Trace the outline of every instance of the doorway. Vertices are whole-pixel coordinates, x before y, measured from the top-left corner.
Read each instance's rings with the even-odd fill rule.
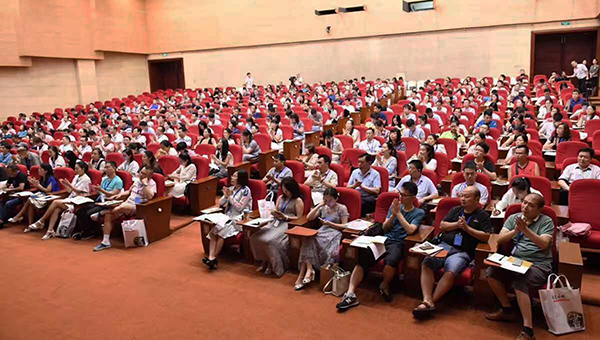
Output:
[[[183,63],[183,58],[176,58],[178,59],[158,60],[149,60],[149,74],[151,91],[153,92],[158,90],[175,89],[185,89],[185,83]]]
[[[598,29],[592,28],[587,29],[575,29],[564,31],[550,31],[532,32],[531,72],[530,76],[542,74],[550,76],[552,72],[559,72],[564,71],[570,76],[573,72],[573,68],[570,64],[574,59],[579,63],[586,59],[588,68],[591,64],[592,59],[597,57],[598,40]]]

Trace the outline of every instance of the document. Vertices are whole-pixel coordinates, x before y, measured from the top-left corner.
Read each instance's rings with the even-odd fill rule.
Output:
[[[532,262],[524,261],[512,256],[507,256],[497,253],[495,253],[488,256],[487,260],[494,263],[498,265],[504,269],[522,274],[526,273],[528,269],[532,266]],[[520,266],[515,264],[521,262]]]
[[[173,186],[175,185],[175,181],[169,180],[168,180],[164,182],[165,184],[165,186]]]
[[[357,247],[365,249],[370,249],[373,254],[375,259],[378,260],[386,252],[384,243],[387,237],[383,236],[366,236],[362,235],[355,239],[351,244],[351,246]]]
[[[39,201],[49,201],[60,198],[60,196],[54,195],[48,195],[44,196],[34,196],[35,199]]]
[[[105,207],[118,205],[122,203],[124,201],[114,200],[108,200],[110,201],[100,202],[95,204],[99,206],[103,206]]]
[[[91,199],[87,197],[81,196],[76,196],[78,197],[68,198],[63,200],[64,203],[70,203],[76,205],[80,205],[88,203],[92,203],[95,202]]]
[[[374,224],[371,222],[364,220],[360,219],[356,219],[347,223],[345,227],[348,229],[356,230],[359,231],[363,231],[367,229]]]
[[[202,214],[210,214],[218,212],[220,212],[223,210],[219,207],[211,207],[213,208],[209,208],[202,210],[201,211]]]
[[[258,227],[273,220],[273,217],[269,217],[267,218],[258,218],[245,222],[244,225],[252,226],[254,227]]]
[[[501,211],[499,215],[497,215],[491,214],[490,218],[495,219],[504,219],[505,215],[505,211]]]
[[[13,193],[12,197],[13,196],[18,197],[29,197],[33,195],[34,195],[34,193],[30,191],[21,191],[23,192],[19,192]]]
[[[549,156],[556,156],[556,151],[554,150],[546,150],[545,152],[544,150],[544,155]]]
[[[432,244],[427,241],[425,242],[420,244],[416,244],[415,246],[410,249],[411,252],[429,256],[436,254],[443,250],[443,248],[439,246]]]
[[[222,213],[214,213],[212,214],[207,214],[199,216],[194,218],[195,221],[199,221],[210,222],[210,223],[223,225],[232,219],[228,216]]]

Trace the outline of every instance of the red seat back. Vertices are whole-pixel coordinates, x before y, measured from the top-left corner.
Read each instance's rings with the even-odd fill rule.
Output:
[[[590,203],[597,202],[598,192],[600,192],[600,180],[590,179],[581,179],[572,183],[569,192],[569,221],[575,223],[589,223],[594,231],[600,231],[600,209],[593,208]]]
[[[66,167],[58,167],[54,169],[54,175],[57,180],[64,179],[65,179],[70,182],[72,181],[75,175],[75,173],[73,169]],[[64,186],[59,181],[60,188],[64,190]]]
[[[330,157],[330,160],[332,157],[332,153],[330,149],[326,147],[322,146],[320,146],[315,148],[317,154],[322,155],[326,155]]]
[[[563,168],[563,163],[566,158],[577,157],[579,150],[583,148],[588,147],[587,143],[582,142],[578,141],[567,141],[558,144],[556,152],[556,156],[555,163],[557,169],[562,170]]]
[[[372,166],[372,168],[378,172],[380,173],[381,189],[380,194],[384,193],[389,191],[389,173],[387,169],[383,167],[376,166]]]
[[[360,149],[352,148],[348,149],[344,149],[340,158],[340,163],[344,169],[347,178],[349,178],[352,170],[352,168],[358,168],[358,159],[361,155],[365,153],[365,151]]]
[[[142,157],[142,153],[137,153],[139,154],[134,154],[134,159],[138,164],[141,169],[143,162]]]
[[[191,157],[192,162],[195,164],[197,171],[196,180],[198,180],[202,178],[208,177],[210,169],[209,168],[210,161],[207,158],[194,156],[195,157]]]
[[[254,138],[257,143],[260,147],[262,152],[268,151],[271,150],[271,141],[270,137],[266,134],[259,133],[254,135]]]
[[[164,176],[157,173],[153,173],[152,178],[156,183],[157,191],[155,197],[160,197],[164,196],[165,192],[165,180]]]
[[[124,162],[124,158],[122,154],[120,153],[108,153],[106,157],[106,161],[112,161],[116,162],[117,166],[119,166]]]
[[[435,152],[435,158],[437,162],[436,174],[438,179],[438,181],[440,181],[448,175],[449,168],[450,164],[450,162],[446,154],[439,152]],[[435,183],[438,184],[440,183]]]
[[[352,137],[344,135],[335,135],[334,138],[337,138],[341,143],[344,150],[346,149],[350,149],[354,147],[354,143]]]
[[[387,216],[389,208],[394,199],[399,198],[399,194],[396,192],[384,192],[378,196],[374,216],[374,221],[379,223],[383,223]]]
[[[305,177],[305,173],[304,166],[301,162],[293,160],[286,160],[285,165],[291,170],[293,174],[293,178],[300,184],[304,183]]]
[[[552,201],[552,189],[550,180],[544,177],[538,176],[517,175],[513,177],[510,182],[510,187],[512,187],[514,180],[518,177],[528,178],[531,183],[531,187],[541,192],[545,200],[545,205],[551,205]]]
[[[45,151],[42,151],[41,156],[42,162],[45,163],[49,163],[50,155],[49,157],[49,153],[46,149]]]
[[[336,188],[340,195],[338,202],[346,206],[348,210],[349,216],[349,221],[351,221],[360,218],[361,208],[361,197],[360,192],[354,189],[343,187]]]
[[[209,156],[211,155],[215,155],[216,153],[216,148],[214,145],[210,144],[198,144],[195,149],[195,153],[200,156],[205,155]],[[229,147],[231,150],[231,145]]]
[[[592,142],[593,148],[596,150],[600,150],[600,131],[596,131],[593,133]]]
[[[160,147],[160,145],[156,143],[151,143],[147,145],[147,150],[151,151],[155,155]]]
[[[38,180],[42,177],[39,175],[39,171],[40,167],[41,166],[35,165],[29,169],[29,176],[30,176]]]
[[[29,172],[29,171],[26,166],[27,165],[20,164],[16,164],[20,172],[26,175],[27,176]]]
[[[101,185],[102,179],[102,173],[101,171],[90,168],[88,171],[88,176],[90,177],[92,185]]]
[[[230,151],[232,154],[234,159],[234,163],[237,163],[235,164],[242,162],[243,154],[242,146],[235,144],[228,146],[230,147]]]
[[[125,190],[129,190],[133,183],[133,179],[130,173],[125,171],[119,170],[116,173],[121,179],[123,183],[123,186]]]
[[[158,162],[161,167],[162,168],[165,175],[169,175],[179,168],[180,164],[178,156],[166,155],[159,158]]]
[[[263,199],[265,198],[267,193],[267,189],[266,184],[262,181],[261,180],[249,179],[248,184],[248,186],[251,192],[252,198],[252,209],[257,211],[258,207],[258,201]]]
[[[438,204],[436,210],[434,226],[434,235],[437,235],[439,232],[439,227],[441,222],[445,217],[450,210],[454,207],[460,205],[460,199],[458,198],[444,197]]]
[[[562,169],[566,168],[569,165],[578,163],[578,158],[576,157],[568,157],[570,158],[566,158],[561,165],[562,165]],[[595,165],[600,167],[600,161],[596,160],[598,159],[593,158],[591,161],[591,164]]]
[[[302,199],[304,203],[304,207],[303,216],[305,216],[309,213],[311,209],[313,204],[312,197],[311,188],[306,185],[302,184],[299,184],[302,195]]]
[[[92,153],[90,152],[85,152],[82,156],[82,161],[87,162],[85,163],[89,163],[91,161],[92,157]]]
[[[331,163],[330,166],[331,170],[333,170],[338,176],[338,187],[341,187],[345,185],[349,178],[348,178],[344,169],[340,164]]]
[[[488,191],[488,196],[491,200],[492,191],[491,182],[490,178],[486,175],[482,173],[477,173],[476,180],[476,182],[481,184],[485,186]],[[464,174],[463,172],[459,172],[454,174],[451,185],[451,191],[454,186],[463,182],[465,182]]]
[[[596,119],[594,120],[590,120],[586,122],[584,131],[587,133],[588,137],[588,140],[590,140],[593,138],[589,138],[591,136],[597,131],[600,130],[600,119]]]
[[[405,143],[406,147],[406,157],[409,158],[418,153],[420,146],[420,142],[416,138],[408,137],[403,137],[402,136],[401,141]]]
[[[399,175],[403,173],[404,173],[407,168],[407,160],[406,153],[402,151],[398,151],[396,154],[397,162],[397,174]]]
[[[533,156],[536,156],[543,157],[542,149],[542,145],[540,141],[538,140],[531,140],[528,142],[528,146],[531,151]]]

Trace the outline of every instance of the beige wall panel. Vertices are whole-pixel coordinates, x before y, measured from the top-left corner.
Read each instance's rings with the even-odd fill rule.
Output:
[[[27,113],[36,112],[49,112],[58,107],[71,107],[78,103],[78,91],[76,77],[75,64],[73,60],[59,59],[33,58],[32,66],[26,68],[0,67],[0,113],[0,119],[23,112]]]
[[[126,52],[133,53],[147,53],[148,48],[146,12],[145,5],[145,0],[95,0],[96,11],[95,36],[95,50]]]
[[[138,94],[150,90],[148,69],[146,56],[133,54],[111,53],[105,53],[105,59],[96,62],[96,71],[98,94],[102,101],[109,100],[115,97],[121,98],[131,94]]]
[[[316,16],[313,10],[331,8],[342,3],[321,0],[289,1],[255,0],[239,0],[234,3],[224,1],[146,0],[146,8],[148,15],[148,27],[149,49],[151,53],[208,49],[345,38],[481,27],[589,18],[595,18],[598,13],[598,0],[504,0],[501,5],[493,1],[469,0],[436,0],[436,11],[406,13],[402,11],[402,1],[363,0],[359,3],[367,5],[367,12]],[[332,26],[331,34],[325,34],[325,26]]]

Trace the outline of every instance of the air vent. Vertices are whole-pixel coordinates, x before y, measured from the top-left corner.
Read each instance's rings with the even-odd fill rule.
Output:
[[[366,6],[364,5],[360,5],[362,6],[344,7],[340,7],[339,6],[338,11],[342,13],[346,13],[357,12],[366,11]]]
[[[424,0],[410,1],[404,0],[403,3],[403,11],[408,12],[416,12],[421,11],[434,10],[434,0]]]
[[[324,10],[315,10],[315,15],[319,16],[326,15],[330,15],[335,14],[337,13],[335,9],[326,9]]]

